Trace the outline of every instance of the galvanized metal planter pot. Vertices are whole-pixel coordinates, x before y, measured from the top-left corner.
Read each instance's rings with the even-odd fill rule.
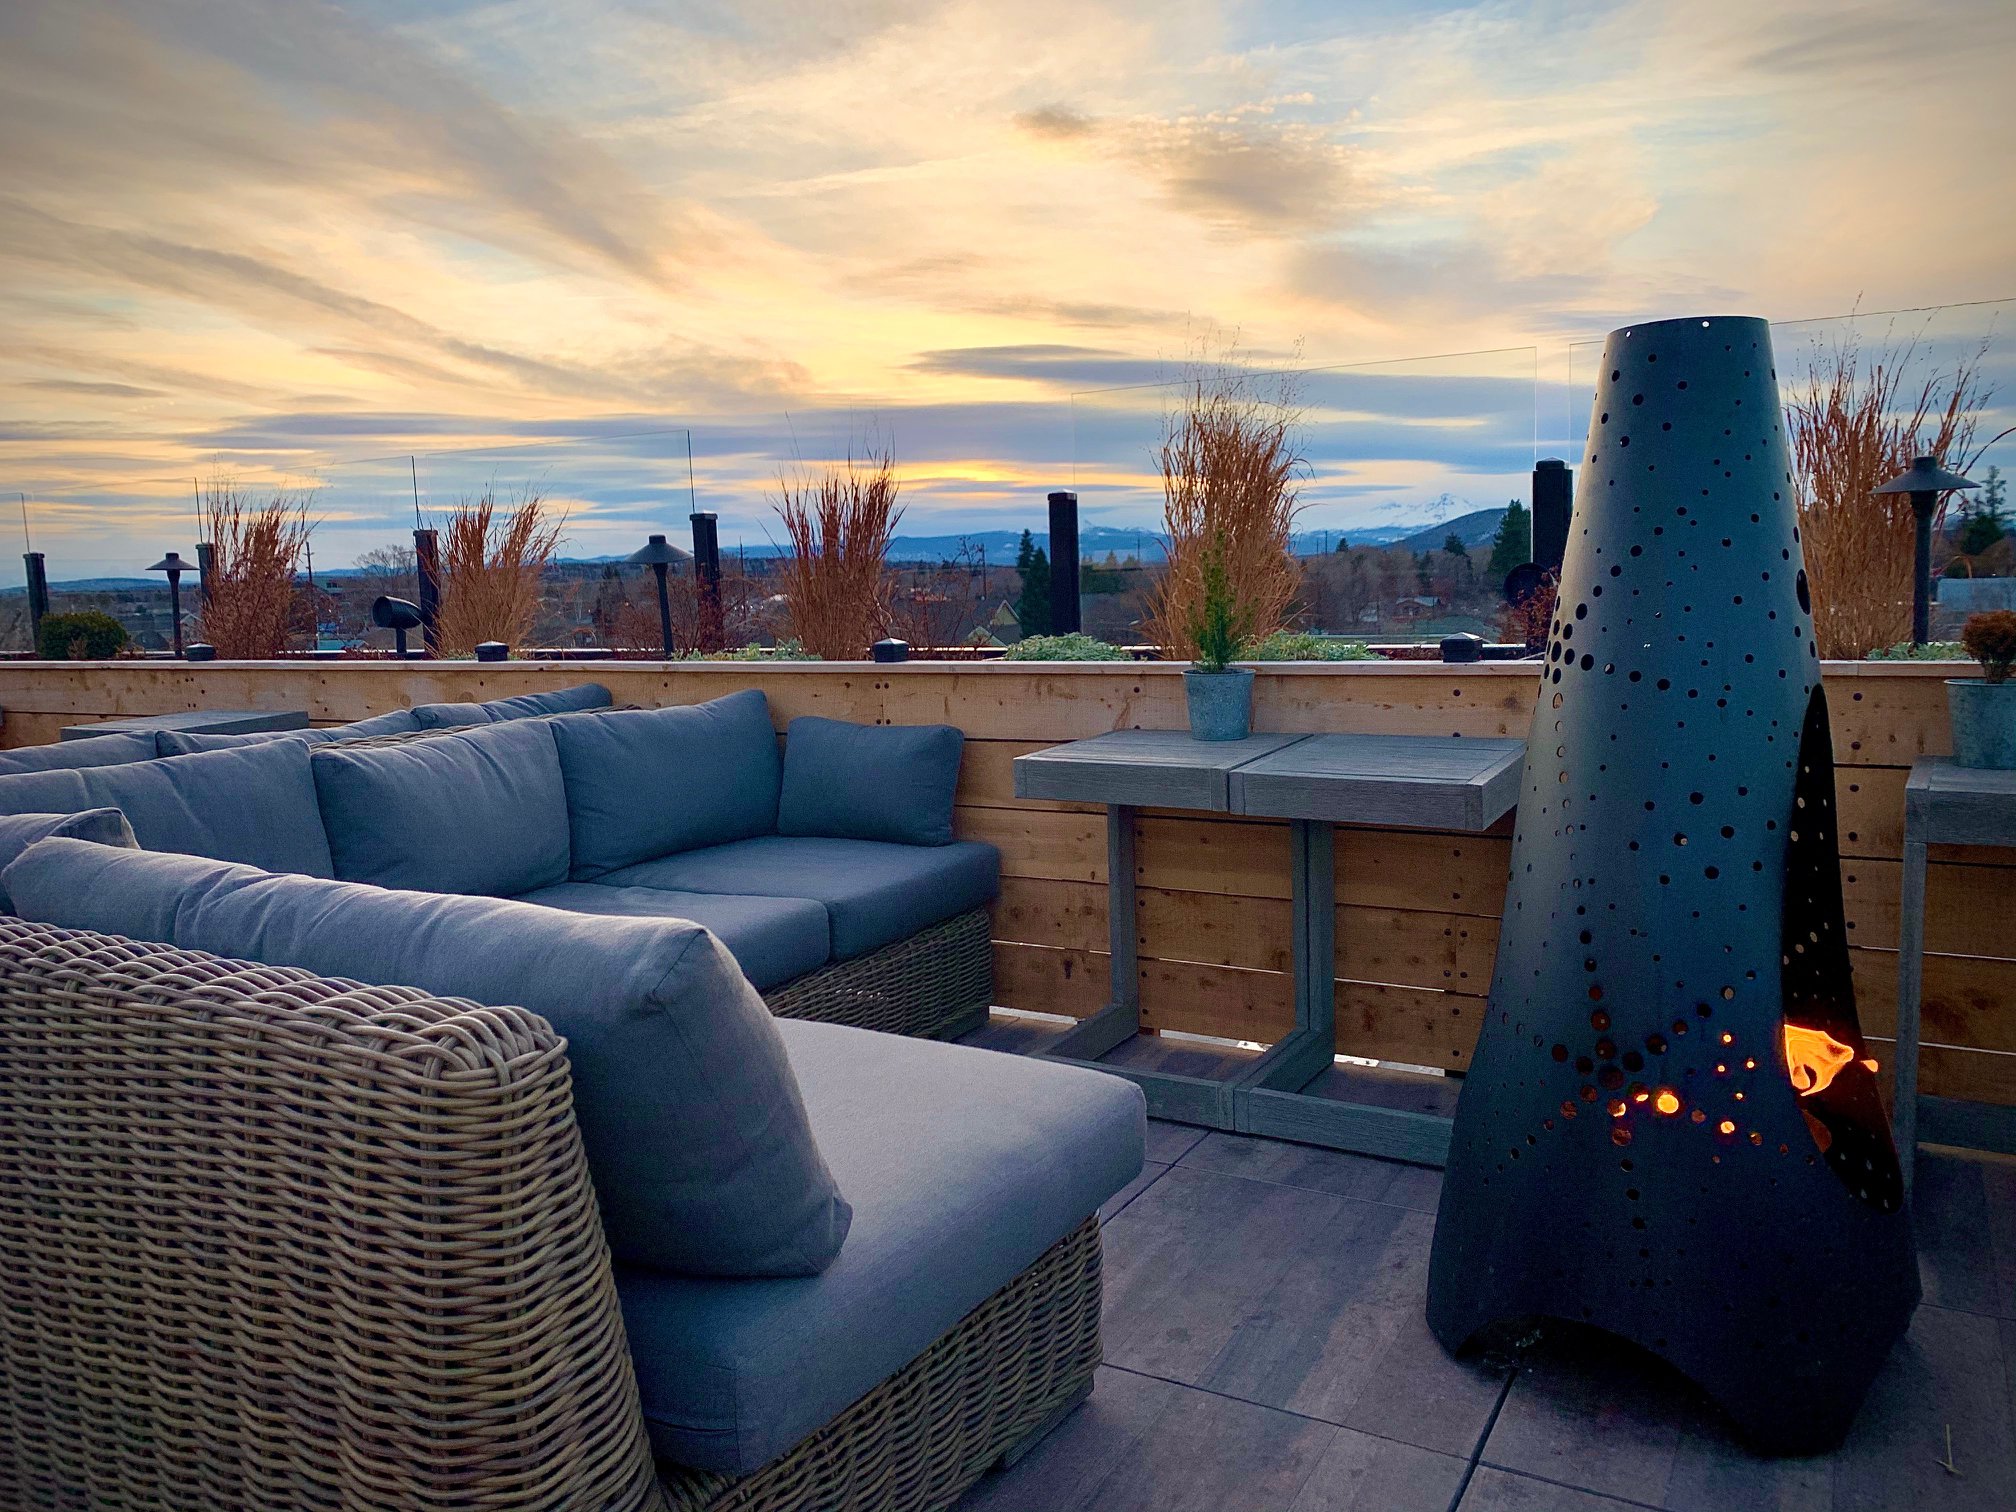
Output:
[[[1249,734],[1254,673],[1249,669],[1231,668],[1221,671],[1188,670],[1183,674],[1188,714],[1192,737],[1201,741],[1226,741],[1243,739]]]
[[[1954,760],[1964,767],[2003,770],[2016,769],[2016,679],[1992,684],[1983,679],[1950,679],[1947,683]]]
[[[1613,332],[1606,349],[1526,765],[1507,905],[1488,1012],[1459,1106],[1431,1264],[1428,1321],[1451,1350],[1494,1321],[1545,1315],[1601,1326],[1665,1358],[1713,1394],[1754,1441],[1774,1451],[1811,1452],[1838,1442],[1920,1295],[1902,1178],[1855,1011],[1842,912],[1830,740],[1767,325],[1755,319],[1665,321]]]

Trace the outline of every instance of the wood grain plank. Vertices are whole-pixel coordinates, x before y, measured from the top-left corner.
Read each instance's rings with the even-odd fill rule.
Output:
[[[1957,865],[1934,859],[1927,869],[1926,948],[1931,952],[2001,959],[2016,958],[2016,866]],[[1902,861],[1851,858],[1842,864],[1844,902],[1851,945],[1894,950],[1899,940]]]

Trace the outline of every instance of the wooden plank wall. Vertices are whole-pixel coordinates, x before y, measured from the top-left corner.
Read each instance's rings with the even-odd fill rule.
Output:
[[[803,713],[882,723],[953,722],[969,737],[957,808],[960,833],[1001,847],[1005,882],[996,918],[997,999],[1006,1006],[1084,1016],[1102,1004],[1107,974],[1104,813],[1088,806],[1016,800],[1010,764],[1018,753],[1122,727],[1180,727],[1184,716],[1177,668],[986,664],[469,664],[309,663],[188,665],[123,661],[93,664],[0,663],[0,741],[9,746],[52,741],[63,723],[191,708],[305,708],[317,723],[340,723],[416,702],[487,698],[599,679],[624,703],[689,703],[751,685],[765,689],[780,727]],[[1476,839],[1354,828],[1338,832],[1338,1045],[1341,1052],[1461,1070],[1467,1063],[1489,982],[1509,860],[1510,826]],[[1288,834],[1285,824],[1146,810],[1137,830],[1138,932],[1144,1020],[1151,1025],[1265,1042],[1291,1024]],[[1904,779],[1915,755],[1948,750],[1943,668],[1863,663],[1829,665],[1848,917],[1863,1024],[1878,1039],[1892,1032]],[[2016,857],[2000,851],[1936,850],[1930,874],[1923,1081],[1928,1091],[2016,1105]],[[1531,669],[1394,664],[1263,670],[1255,691],[1258,729],[1524,736],[1535,692]]]

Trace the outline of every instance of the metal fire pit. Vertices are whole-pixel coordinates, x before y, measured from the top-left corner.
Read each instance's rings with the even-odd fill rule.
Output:
[[[1842,910],[1831,745],[1768,329],[1761,319],[1674,320],[1614,331],[1607,344],[1529,748],[1491,1003],[1459,1106],[1435,1237],[1427,1313],[1434,1332],[1453,1351],[1491,1322],[1545,1315],[1596,1325],[1654,1351],[1703,1386],[1762,1448],[1807,1453],[1837,1444],[1920,1295],[1901,1173],[1855,1013]]]

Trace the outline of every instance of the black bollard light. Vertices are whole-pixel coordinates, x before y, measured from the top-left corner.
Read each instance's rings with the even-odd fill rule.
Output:
[[[871,659],[876,663],[887,664],[907,662],[909,658],[910,647],[906,641],[898,638],[885,638],[872,644],[870,648]]]
[[[148,570],[165,572],[168,578],[171,600],[172,643],[173,653],[178,659],[184,655],[184,646],[180,607],[179,581],[182,573],[192,569],[192,564],[179,557],[178,553],[170,550],[161,561],[152,565]]]
[[[474,659],[479,662],[501,662],[509,659],[509,647],[507,643],[496,641],[483,641],[474,646]]]
[[[669,660],[675,654],[670,611],[667,577],[669,567],[688,559],[688,554],[670,545],[665,534],[654,534],[649,537],[646,545],[626,559],[629,564],[650,566],[655,573],[664,657]]]
[[[1972,490],[1981,485],[1944,469],[1937,458],[1929,455],[1916,457],[1908,470],[1872,491],[1877,495],[1908,493],[1913,511],[1915,528],[1912,636],[1913,645],[1924,645],[1929,639],[1931,525],[1938,497],[1942,492]]]

